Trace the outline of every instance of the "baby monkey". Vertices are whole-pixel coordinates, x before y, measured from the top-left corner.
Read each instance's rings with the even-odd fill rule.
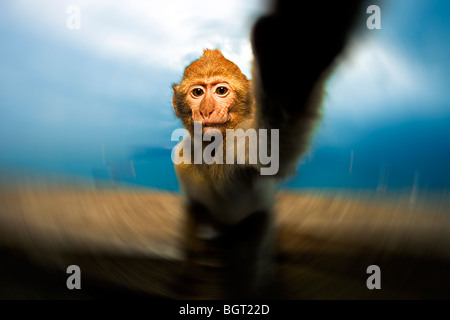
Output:
[[[186,264],[184,282],[191,281],[185,288],[187,296],[209,298],[216,287],[219,298],[242,298],[273,297],[273,282],[276,241],[273,206],[277,182],[294,173],[300,157],[307,150],[311,135],[320,117],[325,82],[343,48],[361,5],[360,1],[350,0],[344,4],[334,1],[303,2],[300,7],[292,1],[275,1],[271,14],[259,19],[253,28],[252,43],[254,58],[252,80],[247,79],[236,64],[226,59],[219,50],[205,50],[201,58],[193,62],[185,69],[181,82],[173,86],[173,108],[188,133],[178,146],[177,155],[185,160],[175,162],[175,169],[185,200],[187,218],[185,240]],[[267,165],[262,156],[251,159],[256,147],[270,149],[270,156],[276,163],[275,169],[263,175]],[[214,159],[230,159],[234,161],[206,162],[196,158],[196,150],[201,155],[208,154]],[[206,150],[211,143],[215,143],[216,148]],[[207,290],[202,289],[205,282],[210,282]],[[253,140],[250,132],[255,132],[257,140]]]

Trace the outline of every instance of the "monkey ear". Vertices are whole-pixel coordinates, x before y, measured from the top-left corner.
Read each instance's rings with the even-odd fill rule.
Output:
[[[173,84],[172,87],[174,91],[172,98],[172,103],[176,117],[179,117],[176,101],[176,96],[179,89],[179,84]]]

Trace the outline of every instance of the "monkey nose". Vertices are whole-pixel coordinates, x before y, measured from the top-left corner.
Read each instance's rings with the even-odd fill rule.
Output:
[[[204,119],[208,119],[210,117],[214,110],[213,109],[209,110],[207,109],[203,109],[205,110],[200,110],[200,114],[203,118]]]
[[[209,118],[211,116],[215,109],[214,105],[210,103],[204,103],[200,108],[200,114],[205,120]]]

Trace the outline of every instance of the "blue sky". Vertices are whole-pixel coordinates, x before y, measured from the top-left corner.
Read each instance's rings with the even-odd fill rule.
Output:
[[[171,148],[170,134],[181,125],[174,116],[171,104],[171,84],[180,80],[183,69],[190,62],[201,55],[203,48],[219,48],[249,76],[252,56],[249,40],[250,28],[257,16],[264,12],[263,1],[227,1],[226,6],[210,1],[115,1],[5,0],[0,5],[0,168],[24,168],[89,176],[94,168],[103,168],[108,162],[137,161],[136,174],[140,182],[151,185],[156,175],[141,174],[145,165],[157,160],[148,150],[156,148]],[[445,0],[391,0],[382,5],[382,30],[365,31],[364,38],[354,40],[346,57],[329,81],[324,107],[324,117],[316,134],[309,154],[305,156],[299,169],[298,186],[349,186],[335,181],[349,178],[348,168],[351,151],[355,164],[351,185],[357,187],[378,178],[386,167],[407,185],[420,171],[424,181],[429,177],[441,177],[438,184],[434,178],[427,179],[440,188],[450,187],[449,157],[450,149],[450,2]],[[70,4],[80,7],[81,30],[69,30],[66,25],[69,15],[66,11]],[[167,166],[161,164],[160,171],[169,170]],[[330,162],[329,156],[342,160]]]

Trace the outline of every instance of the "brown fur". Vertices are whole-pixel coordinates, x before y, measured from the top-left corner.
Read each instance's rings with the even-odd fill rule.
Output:
[[[201,58],[193,62],[186,68],[181,83],[173,85],[174,93],[172,101],[175,110],[175,114],[180,118],[184,126],[192,133],[192,126],[191,109],[186,102],[186,97],[189,87],[196,83],[204,83],[213,79],[218,80],[225,80],[230,84],[237,94],[236,100],[230,112],[237,114],[239,121],[230,124],[228,128],[234,128],[238,127],[240,122],[252,118],[255,108],[254,101],[251,89],[251,83],[241,71],[238,66],[225,58],[219,50],[210,50],[206,49]]]
[[[233,101],[225,107],[208,105],[208,110],[227,110],[234,115],[233,121],[226,123],[229,129],[279,129],[279,171],[273,176],[262,176],[259,172],[260,165],[198,164],[180,164],[175,167],[182,191],[185,196],[188,221],[186,228],[186,271],[189,278],[201,281],[204,268],[203,260],[209,260],[211,251],[218,253],[220,258],[216,262],[223,271],[220,276],[225,295],[232,298],[266,296],[271,286],[274,232],[272,215],[276,182],[295,171],[299,157],[306,151],[312,134],[321,114],[321,106],[325,82],[334,65],[335,59],[343,49],[350,26],[359,6],[358,0],[351,0],[348,8],[343,8],[340,3],[330,2],[328,10],[323,11],[322,4],[305,3],[304,9],[307,13],[309,9],[317,20],[306,19],[299,21],[295,15],[296,9],[292,2],[279,0],[274,13],[259,20],[253,30],[253,46],[255,57],[252,83],[246,78],[235,64],[228,60],[217,50],[205,50],[203,56],[189,65],[186,69],[180,84],[174,85],[173,105],[177,116],[193,136],[193,117],[198,118],[199,102],[216,101],[206,94],[199,100],[193,95],[192,86],[211,87],[214,83],[225,82],[231,85]],[[296,31],[303,35],[306,46],[299,51],[295,48],[286,48]],[[319,25],[327,31],[318,39],[310,34],[311,28]],[[204,237],[205,228],[211,231],[210,236]],[[185,140],[180,143],[192,143],[193,140]],[[344,23],[337,20],[344,16]],[[225,136],[224,145],[228,142]]]

